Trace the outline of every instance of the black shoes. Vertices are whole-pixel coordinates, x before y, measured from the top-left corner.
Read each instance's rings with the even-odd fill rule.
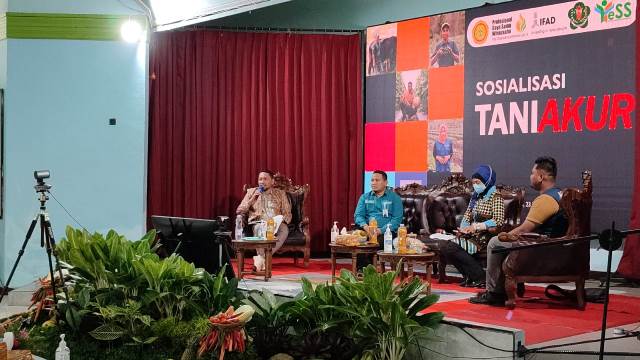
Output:
[[[505,306],[506,296],[505,294],[490,292],[486,291],[480,293],[476,296],[469,299],[469,302],[473,304],[478,304],[494,306]]]
[[[461,282],[458,284],[462,287],[473,288],[482,288],[482,289],[486,287],[485,282],[482,280],[478,280],[474,281],[469,279],[466,279]]]

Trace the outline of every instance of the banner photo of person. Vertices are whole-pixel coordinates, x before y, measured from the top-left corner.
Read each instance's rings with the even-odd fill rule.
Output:
[[[471,171],[480,164],[491,164],[500,176],[499,183],[528,188],[532,163],[540,155],[554,156],[558,163],[557,186],[581,186],[581,172],[586,169],[593,172],[593,229],[607,228],[614,219],[619,227],[629,226],[635,172],[636,62],[636,21],[637,1],[583,1],[517,0],[489,6],[376,26],[367,29],[365,144],[365,179],[376,169],[385,170],[390,176],[389,186],[399,186],[413,181],[423,185],[437,184],[450,173]],[[532,200],[536,192],[527,189],[527,201]]]

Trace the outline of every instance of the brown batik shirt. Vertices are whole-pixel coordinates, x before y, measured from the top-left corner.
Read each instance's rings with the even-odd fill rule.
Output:
[[[272,216],[282,215],[285,223],[289,224],[292,218],[291,211],[291,206],[285,191],[274,188],[270,188],[259,195],[256,201],[251,204],[251,200],[259,188],[250,188],[247,191],[241,203],[238,207],[237,212],[244,214],[248,214],[248,222],[250,223],[262,220],[267,220],[270,212]]]

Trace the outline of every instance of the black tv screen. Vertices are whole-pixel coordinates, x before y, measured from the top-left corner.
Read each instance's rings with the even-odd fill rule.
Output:
[[[218,272],[223,265],[227,264],[226,275],[233,277],[233,272],[225,242],[222,236],[216,234],[217,231],[221,230],[222,223],[217,220],[163,216],[153,215],[151,219],[153,226],[157,231],[162,245],[168,254],[177,253],[186,260],[214,275]]]

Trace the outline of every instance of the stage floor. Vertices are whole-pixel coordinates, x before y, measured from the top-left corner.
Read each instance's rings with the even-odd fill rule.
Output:
[[[577,310],[569,303],[547,299],[544,295],[544,284],[528,286],[525,297],[518,299],[515,310],[508,310],[504,308],[470,304],[467,299],[475,294],[480,289],[469,289],[458,286],[459,278],[452,278],[450,284],[439,284],[435,278],[432,285],[432,292],[440,296],[440,301],[426,311],[444,311],[447,320],[469,321],[481,324],[519,329],[524,332],[525,342],[527,346],[589,333],[600,329],[603,304],[588,303],[584,311]],[[244,290],[259,290],[266,289],[278,295],[293,297],[301,291],[300,279],[304,277],[315,283],[323,283],[331,280],[331,268],[329,259],[312,259],[308,268],[303,268],[301,260],[297,266],[293,264],[292,258],[274,258],[273,271],[273,278],[266,283],[262,277],[245,277],[238,286]],[[612,287],[608,316],[607,327],[612,328],[640,322],[640,289],[620,288]],[[349,268],[351,259],[339,259],[338,268]],[[599,282],[590,281],[586,288],[597,287]],[[424,268],[418,268],[418,272],[424,272]],[[571,284],[566,284],[566,288],[571,288]]]

